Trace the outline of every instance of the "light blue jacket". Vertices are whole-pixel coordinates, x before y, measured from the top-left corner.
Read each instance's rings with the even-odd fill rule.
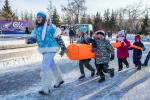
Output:
[[[33,32],[32,33],[32,37],[36,38],[37,40],[38,48],[40,53],[56,52],[58,51],[60,47],[59,46],[55,38],[56,37],[59,35],[56,30],[57,29],[55,25],[51,24],[52,25],[47,25],[46,34],[44,40],[42,40],[42,35],[43,27],[45,26],[35,27],[35,28]]]

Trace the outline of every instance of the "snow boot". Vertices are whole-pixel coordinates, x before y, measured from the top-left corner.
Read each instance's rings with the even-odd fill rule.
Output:
[[[58,85],[54,85],[54,88],[60,88],[60,87],[64,82],[65,81],[61,81],[61,83],[60,81]]]
[[[95,73],[95,69],[94,71],[91,71],[91,77],[94,77]]]
[[[96,75],[99,75],[98,71],[97,73],[96,71]]]
[[[126,65],[126,68],[129,68],[129,65]]]
[[[109,71],[110,77],[114,77],[114,68],[110,69],[110,73]]]
[[[142,66],[148,66],[148,64],[142,64]]]
[[[39,94],[44,95],[49,95],[51,93],[49,89],[49,92],[47,93],[45,92],[41,90],[40,92],[39,90]]]
[[[137,70],[141,70],[141,66],[138,66]]]
[[[82,79],[85,78],[85,75],[81,75],[79,78],[80,81]]]
[[[118,71],[121,71],[123,69],[118,69]]]
[[[105,81],[105,76],[101,76],[101,78],[97,81],[100,83],[101,83]]]

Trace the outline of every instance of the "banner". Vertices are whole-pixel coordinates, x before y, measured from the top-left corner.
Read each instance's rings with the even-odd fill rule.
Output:
[[[32,24],[30,22],[26,21],[4,21],[0,20],[0,31],[2,31],[2,34],[25,34],[25,28],[28,27],[28,28],[31,27]]]

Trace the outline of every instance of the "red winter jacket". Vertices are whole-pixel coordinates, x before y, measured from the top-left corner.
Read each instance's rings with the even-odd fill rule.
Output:
[[[119,58],[125,58],[129,57],[128,48],[129,48],[131,44],[130,43],[127,39],[124,39],[124,41],[126,45],[125,46],[123,42],[121,46],[122,47],[117,48],[117,58],[121,59]]]

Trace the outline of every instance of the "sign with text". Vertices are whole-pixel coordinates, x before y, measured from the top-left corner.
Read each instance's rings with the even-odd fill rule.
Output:
[[[31,23],[27,21],[4,21],[0,20],[0,30],[1,30],[3,34],[25,34],[25,32],[24,32],[26,27],[31,27]]]

